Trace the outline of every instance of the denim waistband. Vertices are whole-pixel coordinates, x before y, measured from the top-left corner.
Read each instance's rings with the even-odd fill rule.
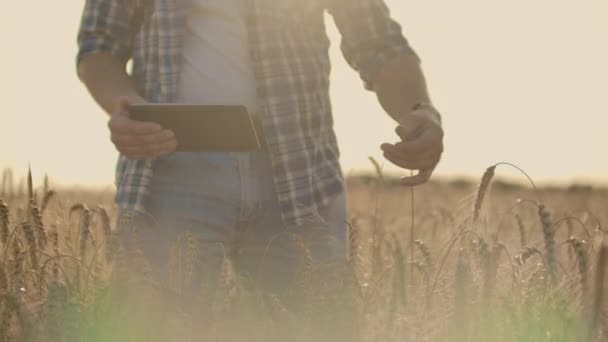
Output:
[[[222,152],[204,153],[176,152],[160,158],[155,164],[153,178],[152,195],[169,191],[179,191],[232,203],[245,209],[254,206],[259,202],[274,200],[275,193],[274,188],[271,162],[267,152],[262,150],[254,152]]]

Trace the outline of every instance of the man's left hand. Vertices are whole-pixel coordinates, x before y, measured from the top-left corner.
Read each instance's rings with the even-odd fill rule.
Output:
[[[443,140],[444,134],[438,114],[431,108],[424,106],[404,115],[399,122],[396,132],[401,139],[401,141],[394,144],[385,143],[380,146],[384,153],[384,157],[394,164],[405,169],[419,171],[416,175],[408,177],[403,177],[401,180],[403,185],[412,186],[422,185],[428,181],[441,158],[443,151]]]

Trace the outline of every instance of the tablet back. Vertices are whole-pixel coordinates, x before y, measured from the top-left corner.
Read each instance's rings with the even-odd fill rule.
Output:
[[[244,106],[164,104],[147,104],[145,105],[134,105],[129,108],[131,118],[140,121],[149,121],[158,123],[165,128],[171,130],[175,133],[178,143],[177,151],[184,152],[246,152],[261,149],[261,136],[260,125],[255,123],[253,118]]]

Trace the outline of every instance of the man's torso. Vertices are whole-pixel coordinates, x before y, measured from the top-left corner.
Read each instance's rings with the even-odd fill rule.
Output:
[[[257,112],[257,97],[255,79],[251,64],[247,30],[239,0],[190,0],[189,10],[186,19],[181,56],[180,75],[177,90],[177,102],[199,104],[244,105],[253,113]]]
[[[336,195],[343,191],[343,181],[338,159],[338,149],[334,133],[329,96],[329,41],[325,31],[324,12],[328,9],[342,35],[341,50],[351,66],[358,71],[366,86],[372,90],[374,76],[382,65],[395,54],[412,52],[398,24],[391,18],[384,0],[235,0],[242,4],[255,83],[257,104],[261,117],[266,145],[272,164],[273,180],[283,219],[287,226],[303,225]],[[79,32],[79,49],[77,61],[87,54],[98,52],[108,52],[125,61],[133,59],[132,79],[139,93],[150,102],[179,102],[182,56],[188,13],[191,9],[185,0],[86,0]],[[129,160],[122,156],[117,166],[117,204],[124,210],[143,211],[154,172],[154,160]]]
[[[328,204],[332,197],[342,192],[344,188],[329,98],[329,42],[325,31],[322,2],[318,0],[303,3],[291,1],[281,2],[266,0],[242,1],[244,5],[244,21],[247,31],[250,60],[255,81],[257,106],[260,110],[268,152],[273,165],[272,171],[276,194],[287,226],[302,225],[317,215],[319,208]],[[149,10],[134,40],[133,59],[133,78],[137,87],[147,100],[154,102],[179,102],[184,46],[188,41],[188,14],[192,9],[186,2],[173,0],[156,0],[155,7]],[[119,162],[117,203],[121,208],[137,208],[145,202],[141,199],[148,193],[153,173],[153,161],[128,161],[123,159]],[[156,3],[162,3],[161,11]]]

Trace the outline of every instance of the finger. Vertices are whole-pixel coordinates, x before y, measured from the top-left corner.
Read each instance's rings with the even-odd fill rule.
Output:
[[[395,130],[398,136],[404,141],[408,141],[416,139],[421,133],[423,128],[422,126],[418,125],[399,125]]]
[[[394,145],[389,143],[385,143],[381,144],[380,148],[384,151],[387,151],[385,150],[390,149],[394,147]]]
[[[405,143],[399,142],[394,145],[388,144],[383,144],[381,147],[384,153],[387,153],[396,158],[408,161],[427,159],[439,159],[443,151],[442,144],[440,143],[433,146],[430,146],[428,150],[417,153],[408,153],[400,147]]]
[[[112,134],[111,140],[115,144],[121,146],[142,146],[144,147],[152,145],[156,145],[164,143],[173,141],[175,140],[175,136],[173,132],[169,130],[163,130],[156,133],[145,135],[119,134]]]
[[[129,116],[129,107],[134,104],[142,104],[146,102],[145,99],[138,96],[132,97],[134,96],[120,96],[117,100],[113,109],[112,115],[120,115]]]
[[[129,118],[120,114],[114,114],[109,120],[107,125],[109,129],[112,134],[126,134],[130,133],[130,132],[128,124]]]
[[[176,151],[178,144],[176,140],[172,140],[161,144],[153,145],[147,147],[139,146],[122,148],[120,152],[129,159],[140,160],[154,158],[166,155]]]
[[[129,135],[143,135],[157,133],[163,130],[162,126],[156,123],[152,122],[135,121],[125,116],[115,115],[110,120],[108,123],[109,130],[113,133]]]
[[[113,114],[128,116],[128,109],[131,103],[130,99],[127,97],[120,97],[117,102],[116,107],[116,108]]]
[[[147,135],[156,133],[161,132],[164,128],[160,124],[153,122],[136,121],[129,119],[130,122],[129,125],[132,133],[138,135]]]
[[[431,158],[411,160],[405,160],[398,157],[389,153],[385,153],[384,155],[386,159],[387,159],[397,166],[410,170],[421,170],[433,168],[438,164],[439,160],[438,158]]]
[[[156,133],[163,130],[162,126],[158,124],[153,122],[149,122],[135,121],[125,116],[115,115],[110,120],[108,123],[109,130],[113,133],[129,135],[140,135],[151,134]]]
[[[121,154],[127,158],[127,159],[132,160],[143,160],[150,159],[151,157],[147,155],[139,154],[123,154],[125,153]]]
[[[120,153],[126,156],[133,157],[133,156],[137,156],[148,157],[149,153],[143,148],[139,146],[119,146],[121,147],[117,147]]]
[[[175,139],[171,139],[163,142],[151,144],[143,145],[136,145],[120,146],[119,149],[121,152],[127,155],[131,155],[142,156],[148,158],[158,157],[159,156],[168,154],[175,151],[177,147],[178,143]]]
[[[120,152],[126,155],[134,155],[143,156],[149,158],[154,157],[156,151],[157,145],[129,145],[127,146],[119,146],[117,147]],[[160,145],[158,147],[160,150]]]
[[[417,175],[404,177],[401,178],[401,184],[405,186],[418,186],[424,184],[429,181],[430,178],[434,170],[432,169],[427,169],[425,170],[421,170]]]
[[[438,163],[440,159],[436,157],[432,158],[416,159],[403,159],[398,156],[389,153],[385,153],[384,156],[387,160],[391,161],[394,164],[400,167],[411,170],[421,170],[430,168],[434,168]]]
[[[174,152],[177,148],[178,144],[176,140],[172,140],[159,144],[153,145],[151,149],[151,153],[155,156],[160,156],[168,154]]]
[[[136,152],[131,153],[125,152],[121,152],[121,156],[122,155],[128,159],[131,160],[143,160],[151,158],[149,155],[140,153],[134,153]]]
[[[136,140],[140,141],[140,144],[146,146],[162,144],[168,142],[175,141],[175,134],[170,130],[165,129],[156,133],[144,135],[135,135]]]
[[[441,153],[443,150],[442,140],[441,136],[430,133],[425,133],[419,137],[415,140],[409,141],[402,141],[394,145],[400,152],[405,155],[420,154],[424,154]]]

